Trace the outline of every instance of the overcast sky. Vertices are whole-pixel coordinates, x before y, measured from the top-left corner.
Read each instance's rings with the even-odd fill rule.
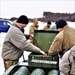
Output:
[[[74,13],[75,11],[75,0],[0,0],[0,17],[4,18],[19,17],[21,15],[25,15],[29,18],[35,18],[42,17],[43,16],[43,12],[45,11],[50,12],[55,12],[59,13],[57,12],[63,13],[67,13],[65,12],[70,13]]]

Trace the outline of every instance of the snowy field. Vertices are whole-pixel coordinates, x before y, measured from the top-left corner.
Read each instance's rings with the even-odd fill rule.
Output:
[[[1,55],[2,50],[2,46],[5,36],[7,33],[0,33],[0,75],[2,75],[4,72],[4,68],[3,61]],[[25,28],[25,33],[28,34],[29,32],[29,28],[32,23],[28,23],[30,24],[26,26],[28,27]],[[43,23],[39,22],[39,23],[38,26],[39,24],[39,29],[42,29],[44,25],[45,27],[46,23],[41,22]],[[68,22],[68,25],[74,28],[75,28],[75,22]],[[29,56],[30,52],[24,52],[25,59],[28,59],[28,54]],[[23,60],[22,56],[19,61],[20,62],[24,61]],[[51,24],[54,25],[54,23]]]

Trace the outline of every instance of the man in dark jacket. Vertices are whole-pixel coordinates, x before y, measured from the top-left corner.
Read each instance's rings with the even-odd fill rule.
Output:
[[[16,22],[17,23],[15,23],[10,27],[9,31],[8,31],[3,44],[2,53],[2,57],[4,61],[5,70],[6,70],[12,65],[18,63],[19,58],[23,55],[23,52],[26,51],[24,50],[38,53],[45,54],[45,52],[40,49],[27,41],[25,36],[23,32],[24,32],[24,26],[25,28],[28,23],[28,19],[25,15],[21,15]]]

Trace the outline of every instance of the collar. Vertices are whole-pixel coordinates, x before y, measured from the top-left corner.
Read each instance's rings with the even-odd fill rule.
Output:
[[[64,30],[70,26],[66,25],[63,29]]]
[[[14,26],[18,28],[24,33],[24,29],[22,27],[15,23],[14,25],[13,23]]]

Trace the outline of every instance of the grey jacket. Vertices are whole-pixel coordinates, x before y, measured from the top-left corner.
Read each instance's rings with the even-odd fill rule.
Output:
[[[27,41],[26,38],[21,30],[21,29],[18,25],[14,24],[10,27],[9,31],[8,31],[3,44],[2,53],[2,58],[4,59],[17,60],[22,56],[24,50],[35,52],[38,52],[39,54],[40,50],[40,49]],[[17,26],[18,26],[18,27],[17,28]]]
[[[60,72],[61,71],[66,75],[75,75],[75,46],[72,47],[72,48],[63,55],[59,68],[60,68]]]

